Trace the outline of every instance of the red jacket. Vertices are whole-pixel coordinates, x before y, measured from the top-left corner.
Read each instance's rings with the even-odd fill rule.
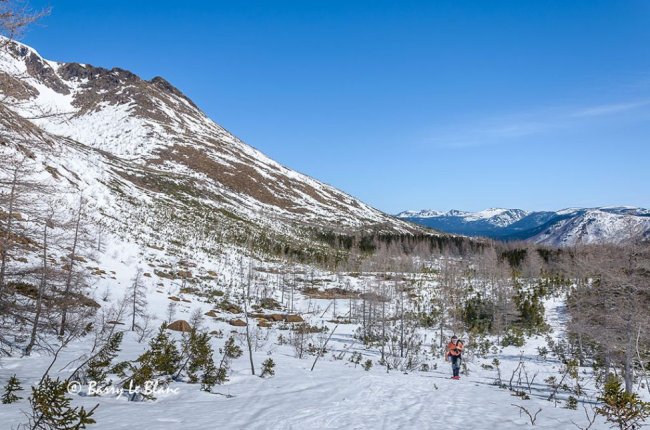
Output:
[[[450,356],[460,356],[464,348],[463,342],[459,341],[456,343],[450,342],[447,346],[446,358]]]

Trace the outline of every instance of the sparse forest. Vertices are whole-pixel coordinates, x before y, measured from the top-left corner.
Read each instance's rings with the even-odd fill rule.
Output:
[[[30,97],[31,69],[11,80],[11,95],[2,82],[10,74],[0,70],[0,266],[0,366],[3,388],[1,417],[15,429],[74,429],[113,424],[107,411],[164,423],[214,425],[244,419],[250,407],[258,425],[271,423],[275,407],[284,412],[283,423],[299,425],[330,420],[337,426],[371,422],[378,408],[385,408],[389,427],[422,425],[410,415],[441,412],[459,399],[464,408],[479,403],[474,416],[510,424],[551,426],[572,423],[578,428],[638,429],[650,416],[650,247],[646,242],[552,248],[525,242],[503,242],[446,234],[400,222],[367,207],[350,225],[322,222],[330,213],[305,216],[295,202],[245,184],[250,194],[233,201],[259,203],[260,210],[235,212],[223,196],[232,190],[214,186],[215,162],[207,154],[202,162],[184,154],[182,174],[165,168],[179,148],[142,163],[40,129],[31,120],[60,116],[62,125],[76,119],[62,111],[42,110],[25,119],[17,114]],[[32,11],[20,2],[0,0],[1,49],[15,49],[10,39],[49,11]],[[464,341],[461,374],[470,381],[452,395],[445,354],[452,334]],[[326,208],[342,206],[321,201],[330,189],[304,181],[299,192]],[[179,91],[156,81],[164,90],[146,110]],[[67,71],[74,83],[90,77],[78,68]],[[108,82],[137,78],[114,71]],[[411,408],[421,396],[431,411]],[[348,419],[315,414],[331,409]],[[173,105],[180,110],[194,108],[189,100]],[[198,165],[203,169],[198,177],[185,172]],[[150,402],[152,409],[139,408],[131,402]],[[355,400],[353,419],[345,404]],[[54,78],[36,67],[40,79]],[[224,142],[200,142],[216,149]],[[182,123],[194,133],[195,120]],[[254,178],[266,176],[240,167]],[[233,139],[226,148],[244,145]]]

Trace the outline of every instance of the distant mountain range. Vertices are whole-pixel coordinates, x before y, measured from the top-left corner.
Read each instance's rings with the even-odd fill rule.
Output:
[[[396,217],[442,231],[470,236],[479,236],[502,240],[523,240],[554,246],[569,246],[577,244],[598,243],[620,243],[632,240],[646,240],[650,238],[650,210],[636,207],[599,207],[597,208],[570,208],[557,211],[542,211],[530,212],[519,209],[511,209],[493,208],[478,212],[467,212],[456,210],[442,212],[433,210],[407,211],[399,213]]]

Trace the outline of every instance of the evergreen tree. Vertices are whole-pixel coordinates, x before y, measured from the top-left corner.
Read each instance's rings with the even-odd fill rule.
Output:
[[[32,410],[32,414],[30,418],[30,428],[33,430],[74,430],[85,429],[87,425],[96,423],[92,416],[98,404],[89,411],[82,407],[72,407],[70,403],[71,399],[66,396],[67,392],[67,383],[58,379],[54,380],[47,376],[36,387],[32,387],[32,394],[29,399]]]
[[[127,369],[130,370],[130,375],[121,383],[121,387],[129,391],[130,395],[129,400],[133,401],[144,400],[155,400],[154,396],[146,390],[147,384],[154,382],[165,384],[175,375],[179,368],[181,358],[175,342],[166,331],[167,324],[163,323],[160,328],[158,334],[150,341],[148,350],[146,351],[135,360],[135,364],[129,363],[125,366],[120,365],[119,372],[127,374]]]
[[[531,332],[535,333],[545,330],[544,310],[544,306],[542,301],[543,297],[540,292],[544,289],[536,288],[531,291],[527,291],[517,282],[515,282],[515,287],[517,291],[514,297],[514,301],[520,314],[519,323],[523,328],[531,330]]]
[[[222,384],[228,380],[227,376],[230,367],[230,363],[232,359],[240,358],[243,353],[243,351],[239,346],[235,344],[235,340],[234,336],[230,336],[226,342],[223,348],[220,349],[220,353],[222,354],[222,359],[219,366],[215,377],[218,384]]]
[[[484,333],[492,331],[492,322],[494,318],[494,314],[493,310],[495,305],[492,301],[484,298],[479,292],[477,295],[466,300],[462,312],[462,317],[469,331],[477,333]]]
[[[169,335],[166,330],[167,324],[163,323],[160,328],[158,334],[151,341],[149,345],[150,349],[140,356],[137,360],[140,364],[145,364],[151,367],[154,373],[161,376],[170,376],[175,374],[178,370],[181,358],[175,342]]]
[[[199,377],[198,373],[203,370],[205,372],[206,367],[209,367],[210,363],[214,368],[213,355],[213,351],[210,342],[210,338],[209,334],[205,333],[198,334],[194,329],[190,334],[189,353],[188,377],[191,383],[195,383],[199,381]]]
[[[622,387],[621,381],[615,375],[609,375],[604,386],[602,395],[597,399],[604,404],[600,407],[596,408],[596,412],[605,417],[606,421],[612,423],[622,430],[630,430],[639,428],[642,423],[650,416],[650,403],[642,401],[636,393],[630,393],[625,391]]]
[[[274,361],[270,358],[269,358],[262,363],[262,373],[261,371],[260,377],[264,378],[266,376],[273,376],[275,373],[275,365]]]
[[[86,370],[86,379],[88,382],[93,381],[97,384],[98,389],[104,388],[110,384],[110,381],[107,382],[107,378],[112,360],[118,355],[119,350],[123,337],[123,332],[118,332],[109,337],[106,343],[95,356],[88,362]]]
[[[14,373],[9,380],[5,387],[5,391],[2,397],[2,404],[8,404],[13,403],[23,398],[18,396],[14,393],[23,390],[19,380]]]
[[[216,383],[220,385],[223,384],[228,381],[228,372],[229,368],[227,363],[225,365],[223,361],[220,366],[217,370],[215,380],[216,378]]]
[[[243,354],[243,350],[239,346],[235,344],[235,339],[232,335],[226,342],[222,351],[225,356],[230,359],[234,359],[239,358]]]
[[[201,390],[205,391],[210,392],[214,385],[220,383],[219,372],[212,359],[210,359],[208,363],[205,365],[203,373],[201,377]]]
[[[110,368],[109,373],[112,373],[117,375],[118,377],[123,378],[127,376],[126,371],[130,368],[131,364],[129,361],[122,361],[117,363]]]
[[[128,390],[129,394],[129,401],[151,400],[155,400],[155,396],[149,393],[144,389],[149,382],[154,380],[154,369],[148,362],[141,362],[136,366],[130,365],[131,375],[123,382],[122,387]]]
[[[214,363],[213,356],[213,350],[210,344],[210,335],[207,333],[199,333],[194,327],[183,343],[183,349],[184,363],[179,369],[175,379],[179,377],[183,371],[186,371],[189,383],[194,383],[201,382],[202,385],[201,390],[209,391],[214,384],[217,383],[217,368]]]

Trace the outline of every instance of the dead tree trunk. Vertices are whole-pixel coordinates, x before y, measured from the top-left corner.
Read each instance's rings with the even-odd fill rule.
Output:
[[[72,283],[73,271],[77,252],[83,205],[83,198],[80,198],[77,215],[75,221],[73,242],[68,267],[62,303],[62,312],[59,336],[63,336],[65,332],[65,327],[69,302],[68,301]]]
[[[25,355],[29,356],[36,342],[36,338],[42,310],[43,297],[47,283],[48,261],[48,230],[51,226],[51,220],[47,219],[44,225],[43,232],[42,270],[35,308],[35,312],[31,334],[29,342],[25,349]]]
[[[250,298],[250,288],[252,272],[252,256],[249,265],[248,278],[246,283],[243,283],[244,287],[244,312],[246,327],[246,337],[250,363],[251,371],[252,375],[255,375],[255,370],[253,357],[252,350],[252,344],[250,332],[248,312],[248,302]]]
[[[13,170],[8,205],[8,212],[6,215],[6,227],[2,229],[3,231],[3,236],[2,243],[0,243],[0,256],[1,260],[0,267],[0,299],[2,298],[5,287],[5,280],[9,241],[12,240],[12,224],[14,216],[14,211],[16,196],[16,188],[18,180],[18,174],[20,166],[16,166]]]

